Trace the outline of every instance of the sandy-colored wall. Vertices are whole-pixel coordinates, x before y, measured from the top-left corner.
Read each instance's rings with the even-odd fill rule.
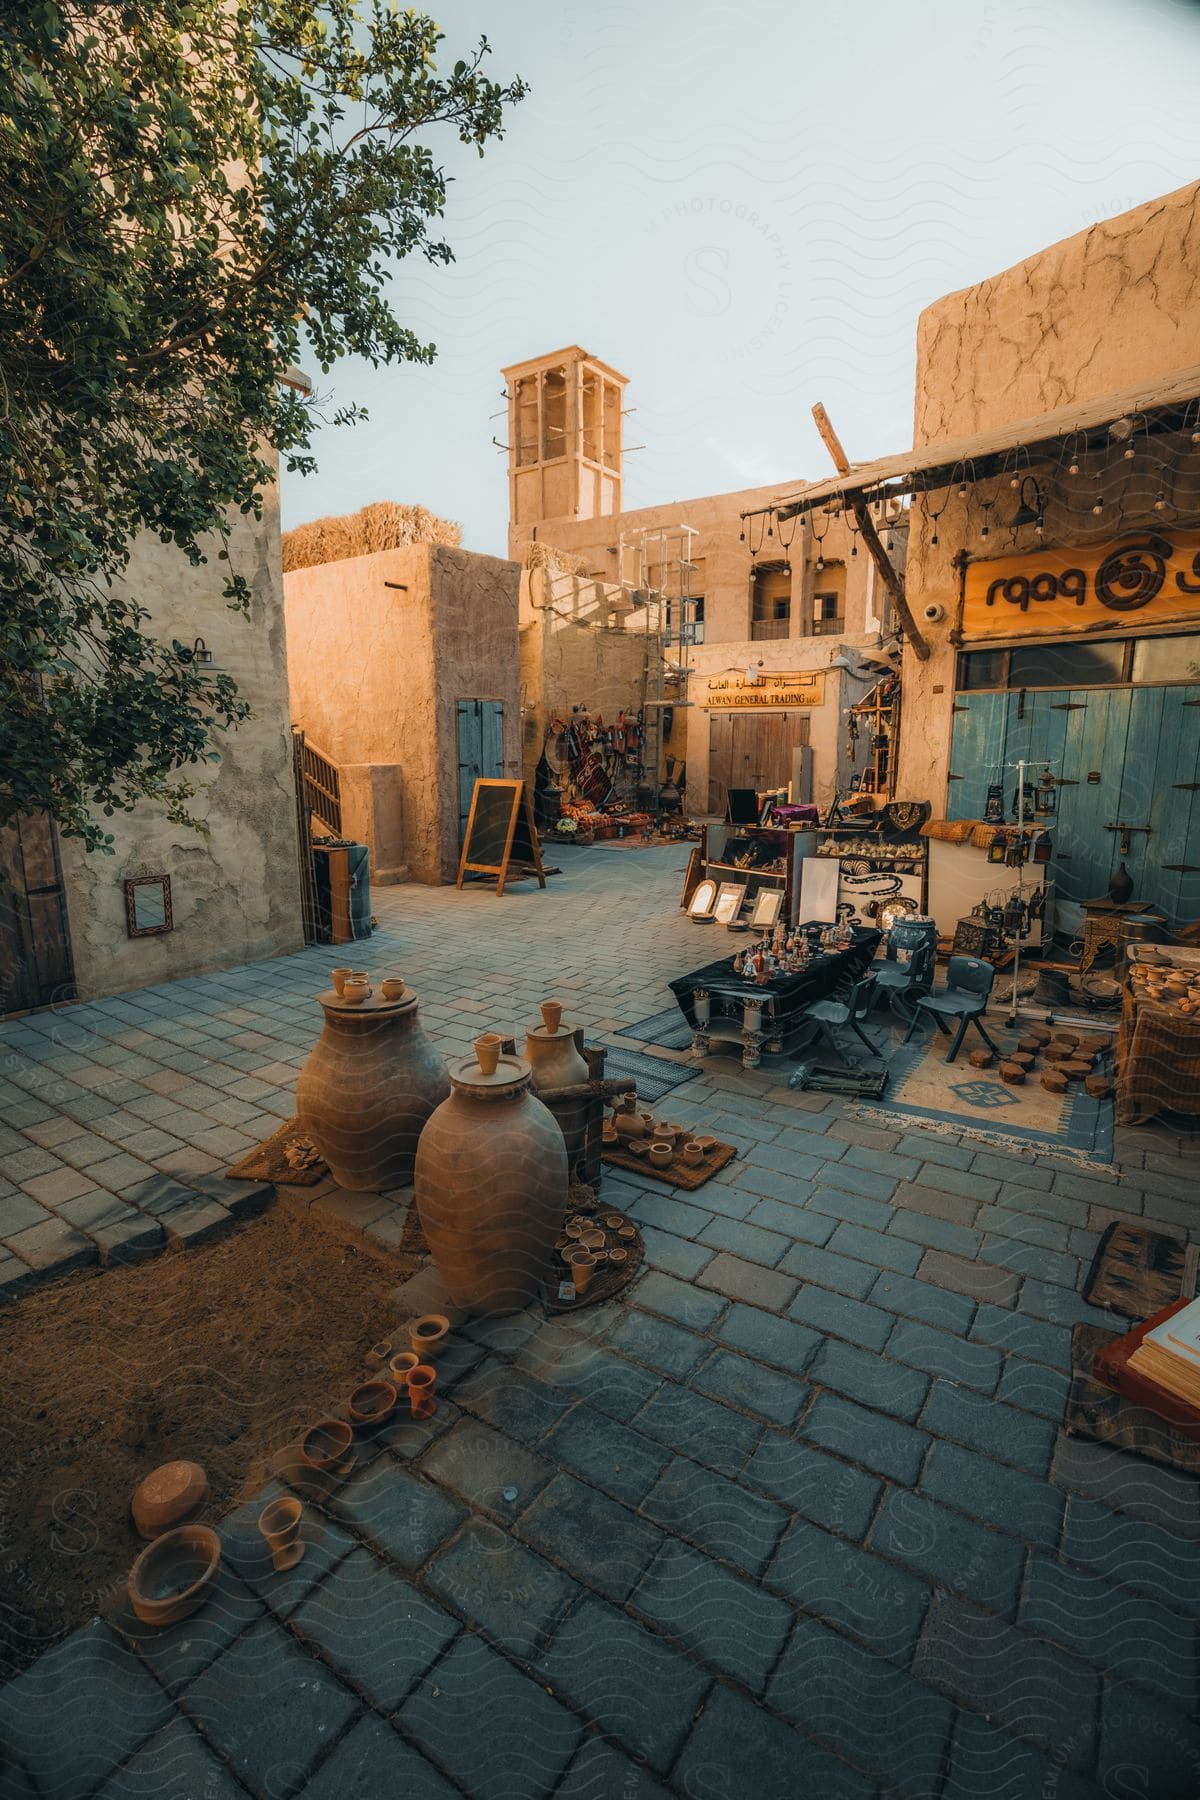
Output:
[[[518,621],[520,568],[504,559],[440,547],[431,552],[436,699],[437,788],[439,799],[436,836],[439,880],[454,880],[459,860],[457,706],[461,699],[494,700],[504,705],[504,761],[506,774],[516,777],[521,773]]]
[[[142,805],[131,816],[102,821],[117,839],[115,856],[89,855],[69,839],[61,843],[70,932],[79,997],[94,998],[292,950],[302,944],[277,499],[270,490],[263,521],[236,520],[230,555],[254,590],[248,621],[227,609],[217,561],[193,569],[176,550],[146,535],[135,546],[128,585],[151,613],[151,631],[189,643],[200,635],[253,708],[253,718],[213,740],[222,758],[218,765],[198,765],[192,777],[203,790],[191,805],[209,827],[208,839],[169,822],[158,806]],[[174,930],[160,936],[132,939],[127,936],[123,882],[131,876],[162,873],[171,877]]]
[[[507,561],[440,546],[417,545],[290,572],[285,578],[293,719],[336,764],[372,764],[397,770],[403,826],[389,816],[368,837],[377,866],[395,867],[402,842],[402,859],[414,879],[433,883],[454,878],[458,856],[457,701],[468,698],[501,700],[505,706],[505,762],[514,774],[519,772],[518,569]],[[396,794],[395,781],[375,791]]]
[[[914,444],[979,431],[1161,377],[1197,360],[1196,295],[1200,290],[1200,182],[1093,227],[970,289],[944,297],[922,314],[919,326]],[[906,582],[910,603],[918,617],[929,603],[945,607],[945,622],[922,628],[933,653],[925,664],[905,651],[899,795],[927,799],[941,812],[947,791],[956,651],[950,640],[960,589],[954,554],[1000,555],[1010,542],[1006,522],[1017,500],[1005,479],[970,490],[964,501],[952,494],[937,529],[937,547],[924,501],[912,506]],[[1090,460],[1073,480],[1056,470],[1038,472],[1048,494],[1045,543],[1070,545],[1108,541],[1118,517],[1125,532],[1153,522],[1152,493],[1134,464]],[[982,537],[981,499],[995,499],[988,539]],[[1094,521],[1087,502],[1102,489],[1106,511]]]
[[[637,609],[618,625],[607,604],[606,591],[595,583],[559,576],[551,584],[543,569],[522,571],[520,652],[523,725],[522,738],[523,770],[526,780],[532,780],[550,718],[567,716],[576,705],[614,722],[622,711],[636,715],[646,691],[647,663],[651,663],[648,692],[654,697],[658,693],[656,669],[661,660],[658,635],[648,635],[646,609]]]

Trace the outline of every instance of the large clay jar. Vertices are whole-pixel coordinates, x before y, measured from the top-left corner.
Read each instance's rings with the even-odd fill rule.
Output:
[[[587,1063],[577,1046],[573,1031],[558,1024],[559,1006],[549,1001],[543,1008],[543,1024],[529,1029],[525,1043],[525,1056],[531,1066],[533,1091],[541,1098],[551,1090],[587,1083],[590,1074]],[[567,1151],[569,1169],[574,1171],[583,1158],[590,1104],[587,1096],[572,1100],[544,1100],[561,1128]]]
[[[378,992],[356,1005],[346,1005],[333,990],[319,996],[325,1017],[324,1028],[297,1081],[296,1100],[300,1122],[341,1186],[355,1191],[382,1190],[408,1184],[412,1179],[418,1139],[429,1117],[450,1092],[446,1065],[420,1028],[418,999],[407,989],[398,1001],[385,1001]]]
[[[562,1133],[550,1112],[531,1092],[531,1070],[525,1059],[503,1054],[493,1074],[484,1074],[475,1058],[450,1067],[451,1095],[435,1110],[421,1137],[415,1168],[415,1199],[431,1254],[455,1305],[471,1312],[491,1314],[514,1312],[527,1304],[554,1269],[554,1243],[563,1226],[569,1169]]]

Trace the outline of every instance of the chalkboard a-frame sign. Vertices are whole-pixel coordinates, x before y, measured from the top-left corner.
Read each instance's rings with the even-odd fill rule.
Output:
[[[479,777],[475,783],[459,866],[456,887],[461,888],[468,873],[497,876],[497,895],[502,895],[511,866],[529,867],[537,876],[540,887],[546,886],[530,797],[522,780]]]

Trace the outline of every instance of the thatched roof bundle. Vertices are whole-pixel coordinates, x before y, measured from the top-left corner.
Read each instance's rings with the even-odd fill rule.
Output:
[[[426,508],[384,501],[367,505],[351,515],[324,517],[292,529],[282,535],[282,560],[284,573],[309,567],[418,543],[426,543],[458,547],[461,542],[461,526],[439,517]]]

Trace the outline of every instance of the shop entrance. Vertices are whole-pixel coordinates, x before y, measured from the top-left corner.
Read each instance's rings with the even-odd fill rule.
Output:
[[[1002,782],[1007,817],[1011,820],[1017,773],[1011,766],[1024,758],[1036,773],[1048,765],[1057,780],[1053,829],[1057,899],[1079,904],[1106,895],[1109,879],[1123,860],[1134,882],[1134,897],[1158,908],[1176,925],[1200,919],[1200,685],[1174,685],[956,693],[947,817],[983,819],[989,783]],[[1121,833],[1112,826],[1130,826],[1129,850],[1121,854]]]
[[[763,790],[785,786],[793,777],[793,751],[810,743],[810,717],[798,708],[776,712],[735,711],[709,714],[709,774],[708,811],[719,818],[724,816],[729,787]]]
[[[458,701],[457,709],[457,750],[459,777],[459,846],[461,850],[476,780],[504,777],[504,707],[503,702],[470,699]]]
[[[64,889],[55,825],[46,813],[21,817],[14,826],[0,831],[0,1016],[74,998],[75,992]]]

